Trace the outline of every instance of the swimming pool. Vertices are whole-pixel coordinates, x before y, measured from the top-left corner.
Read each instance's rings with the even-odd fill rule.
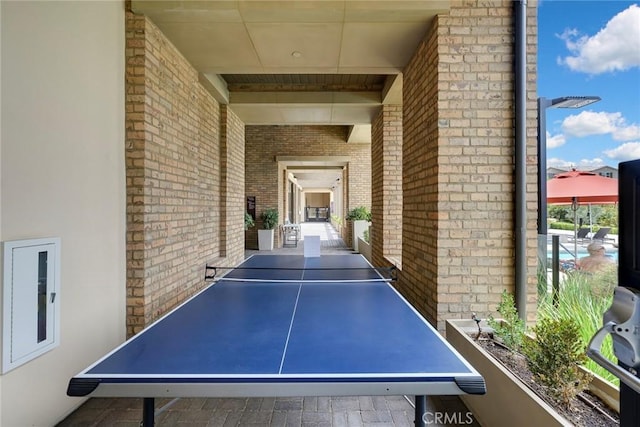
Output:
[[[565,250],[564,248],[560,247],[559,250],[559,256],[560,260],[573,260],[574,256],[570,253]],[[613,259],[617,264],[618,258],[618,252],[617,248],[606,248],[606,256]],[[582,247],[578,247],[578,259],[589,255],[588,251]],[[552,248],[548,246],[547,254],[547,258],[550,259],[552,258]],[[572,244],[570,246],[564,245],[573,253],[573,246]]]

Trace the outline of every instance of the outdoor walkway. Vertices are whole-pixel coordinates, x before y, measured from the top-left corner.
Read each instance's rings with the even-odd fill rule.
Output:
[[[213,427],[292,427],[297,426],[322,427],[409,427],[414,425],[414,411],[413,396],[342,396],[336,397],[232,398],[206,398],[156,399],[156,420],[156,426]],[[142,399],[112,398],[91,398],[57,426],[62,427],[139,427],[142,413]],[[305,235],[321,235],[321,254],[352,253],[330,223],[301,223],[301,238],[296,248],[279,248],[265,253],[292,254],[303,254]],[[427,398],[429,426],[441,427],[445,424],[434,423],[434,419],[449,419],[454,414],[466,414],[468,410],[457,396],[438,396]],[[260,251],[246,251],[247,257]],[[468,425],[478,427],[478,423]]]
[[[281,247],[270,251],[246,250],[245,255],[247,256],[258,253],[297,254],[304,254],[304,242],[305,236],[316,235],[320,237],[321,254],[349,253],[353,252],[352,248],[348,248],[333,226],[327,222],[308,222],[300,224],[301,232],[300,239],[296,247]]]

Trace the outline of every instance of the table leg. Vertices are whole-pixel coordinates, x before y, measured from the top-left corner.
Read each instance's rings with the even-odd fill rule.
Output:
[[[422,395],[423,396],[415,396],[415,420],[414,422],[416,427],[426,427],[425,419],[423,418],[426,412],[427,406],[426,396]]]
[[[155,405],[154,398],[144,398],[143,403],[143,419],[141,425],[143,427],[154,427],[155,422],[154,418],[155,416]]]

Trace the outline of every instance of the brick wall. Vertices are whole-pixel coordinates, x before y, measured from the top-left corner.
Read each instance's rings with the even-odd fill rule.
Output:
[[[222,163],[221,172],[222,186],[221,197],[224,201],[220,208],[220,221],[221,225],[220,230],[220,258],[226,258],[230,265],[235,265],[244,259],[244,222],[245,200],[244,196],[245,174],[245,165],[244,124],[235,113],[224,104],[221,108],[221,155]]]
[[[385,163],[394,149],[384,130],[395,125],[385,123],[385,115],[398,113],[384,110],[374,124],[374,141],[382,141],[382,147],[346,143],[347,128],[339,126],[252,126],[245,128],[246,150],[241,147],[243,125],[231,111],[220,107],[199,83],[196,72],[149,20],[127,14],[127,148],[128,335],[134,333],[203,286],[204,263],[242,258],[242,215],[246,195],[257,196],[257,214],[268,207],[278,207],[283,221],[285,178],[274,156],[349,156],[351,160],[345,170],[344,211],[359,205],[371,206],[383,219],[378,237],[374,227],[374,240],[382,237],[392,213],[387,211],[386,172],[394,167]],[[442,330],[445,318],[469,316],[472,310],[483,316],[494,311],[502,289],[513,290],[513,85],[512,4],[509,0],[491,1],[452,0],[450,14],[438,17],[404,72],[402,175],[403,179],[402,274],[398,286],[411,302]],[[535,188],[535,104],[536,8],[529,5],[529,55],[528,188]],[[529,208],[527,227],[528,271],[531,293],[529,313],[535,313],[535,191],[526,198]],[[247,234],[249,241],[256,242],[255,228]],[[371,170],[372,147],[374,164],[373,186]]]
[[[447,318],[469,318],[474,311],[483,317],[495,311],[502,290],[514,291],[514,164],[514,117],[513,34],[512,1],[452,1],[450,15],[440,15],[404,71],[403,220],[402,273],[399,288],[417,308],[442,331]],[[535,80],[536,12],[534,5],[528,8],[529,102],[527,153],[527,188],[535,188],[535,124]],[[536,263],[535,210],[535,192],[528,196],[527,243],[529,314],[535,313],[535,267]]]
[[[245,130],[246,179],[245,190],[247,196],[256,196],[257,227],[247,232],[247,247],[257,247],[257,229],[262,226],[258,216],[265,208],[276,207],[280,210],[280,224],[284,216],[284,193],[286,186],[283,180],[287,178],[282,174],[275,159],[276,156],[330,156],[349,157],[349,164],[344,173],[350,190],[345,193],[345,212],[337,214],[344,218],[347,210],[360,205],[371,206],[371,153],[369,144],[346,143],[347,128],[343,126],[247,126]]]
[[[372,246],[373,265],[388,265],[390,261],[397,266],[401,266],[402,236],[402,138],[403,134],[402,123],[402,105],[383,105],[379,113],[372,123],[372,178],[371,182],[372,192],[372,224],[370,233]]]
[[[127,334],[131,336],[203,287],[205,264],[227,257],[230,261],[242,259],[243,249],[241,242],[227,239],[242,228],[240,199],[243,170],[242,125],[234,114],[224,113],[225,130],[229,135],[221,139],[220,131],[221,113],[219,105],[198,81],[197,73],[153,23],[144,17],[127,13],[126,32],[126,106],[127,226]]]

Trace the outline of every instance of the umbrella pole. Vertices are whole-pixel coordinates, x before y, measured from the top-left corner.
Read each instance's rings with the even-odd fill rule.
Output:
[[[577,242],[577,229],[575,225],[574,226],[574,257],[576,265],[577,266],[578,255]],[[575,213],[574,215],[574,221],[575,219]]]
[[[574,215],[574,261],[577,267],[578,256],[577,247],[577,212],[578,206],[577,199],[575,196],[572,200],[572,208]]]

